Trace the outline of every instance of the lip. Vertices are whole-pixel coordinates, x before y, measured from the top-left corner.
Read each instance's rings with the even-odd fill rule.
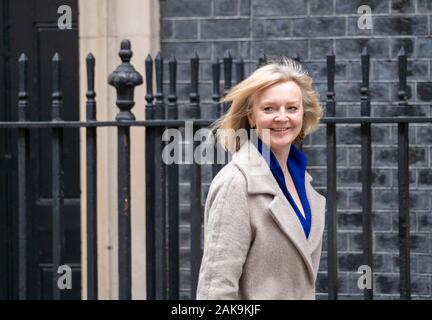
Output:
[[[291,129],[291,127],[286,127],[282,128],[271,128],[270,127],[271,131],[280,133],[284,133]],[[282,129],[284,130],[281,130]]]

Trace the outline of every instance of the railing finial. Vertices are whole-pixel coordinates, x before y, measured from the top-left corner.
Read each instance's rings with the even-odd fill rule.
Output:
[[[122,61],[122,64],[118,66],[116,70],[111,73],[108,79],[108,83],[116,88],[117,92],[117,99],[116,103],[121,111],[117,114],[116,119],[118,121],[126,121],[135,120],[135,117],[130,110],[131,110],[135,103],[134,100],[134,88],[143,83],[143,79],[140,73],[136,71],[134,67],[129,62],[132,55],[130,40],[123,40],[121,43],[121,48],[119,54]]]
[[[131,44],[129,40],[128,39],[124,39],[121,43],[121,48],[119,52],[119,55],[122,61],[127,63],[130,62],[131,56],[132,58],[133,53],[131,50]]]
[[[295,51],[295,53],[292,58],[294,60],[298,62],[299,64],[301,61],[301,59],[299,54],[298,51]]]
[[[18,62],[19,74],[19,81],[18,104],[18,117],[20,121],[26,121],[28,116],[28,107],[29,103],[28,98],[29,98],[28,87],[28,63],[29,59],[25,53],[22,53],[19,58]]]
[[[257,68],[258,68],[266,64],[267,62],[267,57],[263,48],[262,50],[261,48],[260,53],[260,54],[258,58],[258,63]]]
[[[62,98],[61,81],[62,61],[60,55],[56,52],[53,57],[51,61],[52,65],[52,82],[53,80],[52,89],[52,95],[51,93],[52,101],[52,108],[51,110],[52,120],[63,120],[63,109],[62,111],[63,105]]]

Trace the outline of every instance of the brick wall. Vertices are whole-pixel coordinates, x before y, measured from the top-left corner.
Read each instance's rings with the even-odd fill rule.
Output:
[[[326,56],[332,49],[336,56],[336,80],[337,116],[359,116],[361,74],[360,55],[363,46],[367,45],[371,56],[371,82],[372,116],[396,116],[397,86],[397,54],[402,44],[408,55],[408,75],[410,115],[431,116],[432,86],[431,72],[432,42],[432,0],[407,1],[397,0],[172,0],[161,0],[161,47],[165,60],[175,55],[179,63],[178,77],[180,82],[179,101],[181,118],[188,118],[189,59],[196,51],[201,59],[200,79],[201,109],[202,117],[211,117],[211,60],[222,58],[228,49],[234,58],[241,56],[246,62],[246,76],[254,69],[256,61],[262,50],[268,55],[299,55],[305,67],[313,77],[324,107],[326,84]],[[397,128],[393,125],[381,124],[372,127],[374,277],[376,298],[398,298],[399,273],[398,258]],[[339,298],[362,299],[362,293],[357,287],[357,269],[362,263],[361,214],[360,131],[357,125],[337,125],[338,204]],[[432,272],[432,128],[428,125],[410,126],[410,196],[412,244],[411,265],[413,298],[431,298]],[[189,244],[188,223],[189,201],[188,168],[181,168],[181,298],[188,298],[190,293],[188,251]],[[314,179],[313,185],[325,195],[326,179],[326,153],[325,126],[306,139],[304,149],[309,157],[309,170]],[[360,30],[357,25],[358,17],[357,8],[363,4],[370,5],[373,16],[373,30]],[[318,298],[326,299],[326,243],[324,249],[318,282]],[[203,167],[203,202],[211,179],[209,168]]]

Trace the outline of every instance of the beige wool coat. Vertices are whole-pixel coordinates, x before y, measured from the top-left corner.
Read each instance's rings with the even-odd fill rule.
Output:
[[[306,171],[305,184],[306,192],[311,211],[311,229],[309,238],[306,237],[299,219],[274,178],[267,164],[253,143],[248,141],[233,156],[232,160],[216,175],[211,184],[205,205],[204,228],[204,250],[197,290],[197,299],[260,299],[264,300],[269,299],[279,300],[286,299],[315,299],[315,285],[320,259],[325,219],[325,211],[326,199],[311,186],[312,177]]]

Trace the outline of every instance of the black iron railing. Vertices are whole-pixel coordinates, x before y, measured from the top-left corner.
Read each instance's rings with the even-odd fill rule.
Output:
[[[146,99],[146,121],[137,121],[131,111],[134,105],[134,88],[142,83],[142,78],[129,62],[132,55],[129,41],[125,40],[121,43],[120,57],[123,63],[109,76],[109,83],[117,89],[117,105],[120,109],[115,121],[97,121],[94,85],[95,73],[95,58],[90,54],[87,58],[87,112],[86,121],[62,121],[61,60],[57,53],[53,58],[52,120],[35,122],[28,119],[29,95],[27,90],[28,74],[28,60],[24,54],[19,58],[19,83],[18,122],[0,122],[0,128],[18,129],[18,187],[19,204],[18,208],[19,228],[19,298],[27,299],[28,229],[29,213],[27,172],[29,168],[29,133],[36,128],[48,128],[52,130],[52,172],[53,270],[62,263],[63,241],[64,237],[62,215],[63,204],[62,137],[65,128],[86,128],[87,220],[87,295],[89,299],[98,299],[97,262],[97,127],[118,127],[118,184],[119,252],[118,256],[119,272],[119,299],[131,299],[131,247],[130,140],[129,128],[133,126],[145,127],[146,175],[146,217],[147,299],[179,299],[179,164],[165,165],[162,156],[164,144],[163,133],[166,128],[185,128],[185,120],[178,120],[176,59],[169,60],[169,92],[166,98],[163,89],[163,60],[160,52],[155,59],[155,67],[150,54],[145,61]],[[361,154],[364,264],[373,268],[372,239],[371,125],[384,123],[397,124],[398,130],[399,228],[400,268],[400,295],[402,299],[410,299],[410,253],[408,143],[408,128],[411,123],[432,123],[432,117],[405,117],[404,112],[407,107],[407,57],[402,49],[399,54],[399,117],[370,117],[369,67],[369,56],[365,49],[361,54],[362,72],[361,101],[361,117],[335,117],[336,100],[335,87],[335,55],[327,56],[327,92],[326,115],[321,122],[327,126],[327,193],[328,267],[328,299],[337,299],[338,272],[337,267],[336,160],[336,124],[358,124],[361,128]],[[201,166],[194,160],[190,165],[190,219],[191,249],[190,262],[192,299],[195,295],[202,253],[201,234],[203,211],[201,193]],[[200,128],[208,126],[223,113],[227,106],[220,103],[220,61],[212,62],[213,84],[212,102],[214,119],[200,119],[199,68],[199,58],[196,53],[190,60],[191,82],[189,101],[193,133]],[[231,87],[233,57],[228,53],[223,59],[224,70],[224,95]],[[236,79],[238,83],[244,78],[244,61],[240,59],[235,61]],[[57,284],[57,274],[53,271],[53,298],[62,298]],[[364,294],[365,299],[373,299],[373,289],[365,289]],[[216,162],[212,165],[213,177],[220,170],[221,165]],[[156,78],[156,94],[152,90],[153,70]],[[265,54],[259,59],[258,65],[266,62]]]

